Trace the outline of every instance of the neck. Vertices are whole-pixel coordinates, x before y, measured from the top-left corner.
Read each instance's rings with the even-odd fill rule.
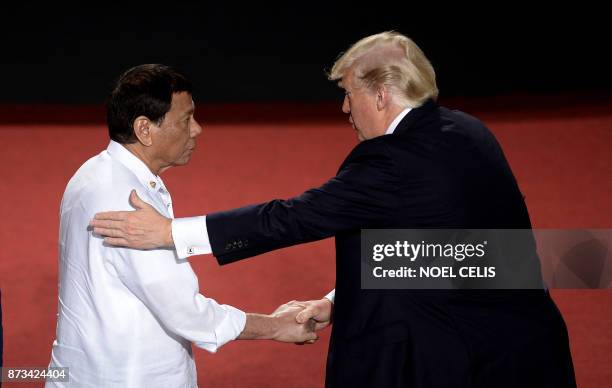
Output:
[[[385,114],[384,119],[384,130],[388,130],[387,129],[395,119],[406,107],[402,107],[397,105],[391,105]]]
[[[124,147],[139,159],[145,163],[145,164],[154,175],[158,176],[163,169],[163,168],[159,163],[155,163],[154,158],[147,152],[148,148],[142,146],[140,143],[136,142],[137,143],[123,144]]]

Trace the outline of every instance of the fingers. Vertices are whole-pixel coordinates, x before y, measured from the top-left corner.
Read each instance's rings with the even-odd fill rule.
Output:
[[[318,339],[314,340],[309,340],[301,342],[295,342],[296,345],[315,344]]]
[[[108,237],[104,239],[104,242],[109,245],[116,246],[126,246],[128,245],[128,241],[126,239],[122,238],[112,238]]]
[[[121,221],[125,220],[130,212],[122,211],[110,211],[104,212],[96,213],[93,220],[89,221],[91,226],[98,226],[95,224],[102,220],[113,221]]]
[[[315,331],[315,326],[316,322],[313,320],[308,320],[306,324],[305,322],[305,327],[306,327],[308,331],[313,332]]]
[[[306,308],[307,306],[308,305],[304,302],[293,300],[291,301],[290,301],[285,304],[286,306],[295,307]]]
[[[131,211],[109,211],[105,212],[100,212],[95,214],[94,219],[90,221],[90,226],[95,226],[109,227],[104,224],[101,224],[100,221],[124,221],[128,220],[129,215],[135,212]],[[151,208],[152,206],[140,198],[135,190],[131,190],[129,198],[130,202],[135,209]]]
[[[300,312],[296,315],[296,322],[303,324],[307,322],[311,319],[317,316],[318,311],[315,307],[311,306],[305,308]]]
[[[319,339],[319,337],[317,333],[313,331],[315,327],[308,324],[303,326],[303,332],[300,336],[300,340],[298,342],[294,342],[296,345],[313,344]]]
[[[93,229],[93,233],[101,236],[105,236],[115,238],[123,238],[125,237],[125,233],[119,229],[109,228],[94,227]]]
[[[121,224],[121,222],[120,221],[110,220],[95,220],[95,219],[90,221],[90,226],[94,226],[94,229],[98,228],[111,229],[118,229]]]
[[[143,231],[139,229],[129,226],[128,221],[96,221],[95,225],[97,225],[93,227],[93,233],[100,236],[116,238],[128,238],[132,239],[142,237]]]
[[[138,195],[136,191],[137,190],[132,190],[129,197],[130,203],[135,209],[141,209],[147,207],[151,207],[151,205],[141,199]]]
[[[302,342],[314,343],[319,338],[317,334],[314,332],[309,332],[305,334],[304,342],[303,340]]]
[[[326,327],[331,323],[327,320],[323,321],[317,321],[318,311],[316,308],[306,308],[296,315],[296,322],[300,324],[312,323],[315,331],[318,331]]]

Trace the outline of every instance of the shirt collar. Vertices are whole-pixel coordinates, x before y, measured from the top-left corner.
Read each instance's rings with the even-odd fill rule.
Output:
[[[168,191],[160,177],[153,174],[144,162],[119,143],[111,140],[107,148],[107,151],[110,155],[112,159],[116,160],[122,164],[133,173],[138,178],[141,183],[151,191],[156,193],[161,190]]]
[[[412,108],[408,107],[403,110],[403,111],[399,113],[389,126],[386,131],[385,134],[393,134],[396,128],[403,118],[410,112]]]

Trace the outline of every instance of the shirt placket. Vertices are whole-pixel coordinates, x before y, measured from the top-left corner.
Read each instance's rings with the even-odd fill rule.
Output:
[[[150,188],[161,198],[162,202],[165,206],[171,218],[174,218],[173,210],[172,205],[172,200],[169,192],[166,190],[164,185],[159,181],[155,181],[151,180],[149,183]]]
[[[174,218],[172,203],[172,200],[170,194],[165,188],[164,186],[161,186],[158,192],[162,199],[167,209],[168,213],[171,217],[172,218]]]

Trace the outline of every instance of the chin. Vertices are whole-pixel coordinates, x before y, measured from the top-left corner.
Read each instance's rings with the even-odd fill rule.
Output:
[[[188,164],[190,161],[191,157],[185,157],[179,160],[174,163],[174,166],[182,166]]]

